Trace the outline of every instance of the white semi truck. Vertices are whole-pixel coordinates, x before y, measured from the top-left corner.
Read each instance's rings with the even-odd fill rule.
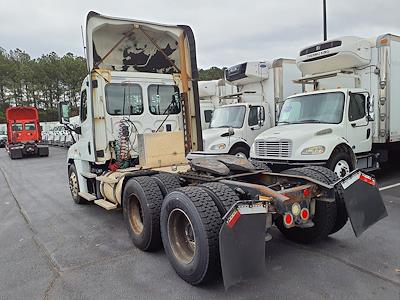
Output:
[[[266,131],[257,137],[251,149],[251,159],[266,162],[273,168],[279,169],[296,166],[315,165],[327,166],[341,178],[356,168],[373,170],[379,167],[379,163],[387,161],[392,149],[398,149],[400,137],[400,36],[385,34],[373,38],[343,37],[319,43],[302,49],[296,63],[304,76],[296,81],[306,87],[306,92],[286,98],[276,127]]]
[[[200,114],[202,129],[206,129],[209,128],[213,113],[214,110],[221,105],[230,103],[236,100],[228,101],[231,99],[225,99],[225,96],[228,95],[237,93],[237,87],[231,84],[224,79],[217,79],[219,80],[201,81],[198,82],[200,103]]]
[[[249,157],[250,147],[257,135],[269,128],[275,126],[276,118],[284,99],[290,95],[301,92],[301,86],[292,82],[301,75],[300,71],[296,68],[295,60],[279,58],[269,62],[246,62],[229,68],[226,72],[226,80],[238,88],[238,92],[221,98],[223,102],[224,99],[236,99],[235,104],[221,106],[214,111],[209,128],[203,131],[204,154],[230,154],[242,157]]]
[[[274,223],[286,238],[301,243],[308,243],[325,238],[341,229],[349,216],[357,236],[386,215],[386,210],[373,178],[360,172],[349,175],[340,182],[334,181],[333,172],[325,168],[303,168],[289,174],[277,174],[255,166],[245,159],[227,155],[193,159],[189,164],[185,157],[189,151],[202,149],[197,80],[198,76],[194,38],[190,27],[181,25],[170,26],[140,21],[108,17],[90,11],[87,18],[86,31],[88,74],[82,85],[78,126],[73,128],[69,122],[69,104],[61,102],[59,106],[60,122],[79,135],[79,139],[69,148],[66,166],[72,198],[78,204],[92,202],[108,210],[121,208],[129,236],[136,247],[144,251],[154,251],[163,247],[170,263],[178,275],[191,284],[196,285],[209,280],[222,271],[225,287],[264,273],[266,233]],[[348,209],[343,205],[349,198],[352,202]]]

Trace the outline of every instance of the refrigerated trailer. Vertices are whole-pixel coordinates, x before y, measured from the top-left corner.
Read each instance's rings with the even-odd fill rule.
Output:
[[[10,107],[6,109],[7,131],[7,140],[6,149],[11,159],[21,158],[27,156],[47,156],[50,154],[47,146],[42,144],[41,128],[39,122],[39,115],[37,109],[33,107],[21,107]]]
[[[163,247],[172,266],[180,277],[191,284],[199,284],[213,278],[221,269],[225,286],[259,275],[264,271],[266,232],[274,223],[288,239],[301,243],[307,243],[322,239],[342,228],[349,215],[357,236],[387,214],[374,179],[360,172],[353,173],[338,182],[333,173],[325,168],[305,168],[282,174],[271,173],[267,168],[255,166],[246,159],[228,155],[194,159],[189,163],[185,157],[188,152],[201,149],[202,144],[197,81],[198,76],[193,32],[188,26],[173,26],[104,16],[90,11],[87,18],[86,31],[87,59],[90,72],[82,84],[80,111],[80,123],[73,129],[68,122],[68,102],[59,104],[60,121],[80,136],[69,149],[67,159],[69,186],[73,200],[78,204],[92,202],[108,210],[121,207],[129,235],[136,247],[144,251],[154,251]],[[346,206],[350,198],[352,206]]]
[[[257,137],[251,151],[252,159],[268,163],[272,168],[279,169],[296,166],[317,165],[328,167],[341,177],[355,169],[376,170],[380,163],[388,161],[400,148],[400,72],[400,37],[392,34],[384,34],[373,38],[342,37],[312,45],[301,50],[296,63],[304,76],[295,81],[305,87],[305,92],[288,98],[283,106],[277,127],[269,130]]]

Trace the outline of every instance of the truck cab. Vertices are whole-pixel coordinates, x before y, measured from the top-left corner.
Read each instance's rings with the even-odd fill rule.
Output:
[[[368,92],[361,89],[333,89],[300,94],[289,97],[284,104],[276,127],[261,134],[256,138],[251,150],[251,158],[258,160],[262,160],[275,166],[294,165],[327,165],[340,177],[346,176],[355,166],[356,157],[364,153],[370,153],[372,146],[372,117],[369,113],[370,102]]]
[[[228,68],[225,75],[226,81],[237,88],[236,92],[232,94],[220,97],[220,102],[234,103],[227,105],[222,105],[214,111],[209,128],[203,131],[203,154],[209,155],[224,154],[230,154],[242,157],[249,157],[250,148],[256,136],[275,125],[276,121],[276,115],[278,114],[283,102],[286,97],[295,93],[301,92],[301,86],[293,82],[300,74],[296,67],[294,60],[281,58],[270,61],[252,62],[242,63]]]
[[[208,153],[223,154],[230,154],[242,157],[249,157],[249,146],[258,134],[268,128],[270,128],[271,120],[265,120],[266,116],[265,112],[267,108],[265,104],[259,105],[254,105],[247,103],[239,103],[229,105],[221,106],[214,111],[209,128],[203,131],[204,150]]]

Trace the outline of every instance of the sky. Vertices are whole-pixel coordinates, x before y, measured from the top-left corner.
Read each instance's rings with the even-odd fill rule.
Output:
[[[7,50],[20,48],[35,58],[53,51],[61,56],[68,52],[84,56],[80,29],[85,23],[87,13],[92,10],[105,15],[122,17],[168,24],[186,24],[191,26],[195,35],[199,68],[231,66],[246,61],[270,60],[277,58],[296,58],[300,49],[323,40],[322,17],[322,0],[259,0],[255,1],[245,0],[202,0],[198,1],[182,0],[128,0],[67,0],[0,0],[0,47]],[[328,39],[346,35],[353,35],[363,37],[371,37],[388,32],[400,35],[399,0],[327,0]]]

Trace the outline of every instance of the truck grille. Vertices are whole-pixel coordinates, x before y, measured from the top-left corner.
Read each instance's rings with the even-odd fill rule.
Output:
[[[292,148],[292,142],[289,140],[281,140],[277,141],[256,141],[255,146],[255,152],[257,156],[278,157],[284,157],[286,158],[291,156]]]

